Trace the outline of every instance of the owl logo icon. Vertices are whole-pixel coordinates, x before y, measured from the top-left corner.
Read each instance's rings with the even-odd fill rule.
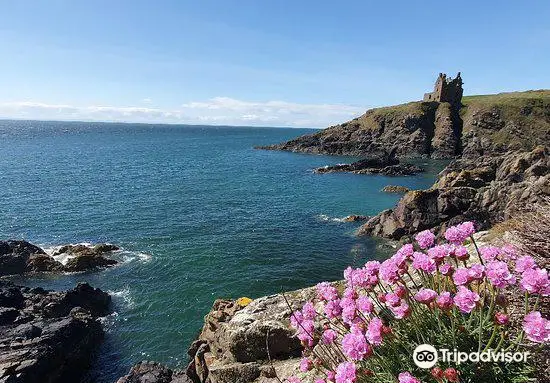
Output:
[[[413,353],[413,360],[416,365],[421,368],[427,369],[432,367],[436,364],[438,359],[438,355],[437,350],[432,346],[427,344],[423,344],[416,347]]]

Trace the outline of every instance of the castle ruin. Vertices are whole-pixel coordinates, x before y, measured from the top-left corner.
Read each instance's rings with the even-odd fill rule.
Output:
[[[429,102],[435,101],[438,102],[447,102],[455,106],[460,106],[463,93],[463,82],[459,71],[455,79],[448,77],[445,73],[440,73],[436,81],[433,92],[424,94],[423,102]]]

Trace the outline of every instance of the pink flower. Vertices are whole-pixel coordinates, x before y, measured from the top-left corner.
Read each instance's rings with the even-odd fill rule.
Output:
[[[325,383],[327,382],[323,379],[319,379],[321,378],[317,379],[316,379],[314,383]]]
[[[429,230],[424,230],[416,235],[415,238],[418,244],[421,249],[427,249],[434,245],[435,241],[435,235]]]
[[[389,284],[393,284],[400,279],[400,270],[394,259],[390,258],[383,262],[380,266],[379,275],[381,279],[385,282]]]
[[[501,249],[501,252],[500,259],[505,261],[510,260],[515,260],[517,257],[517,248],[513,245],[509,244],[505,244]]]
[[[414,249],[414,248],[412,244],[405,244],[397,251],[396,256],[398,256],[398,258],[405,258],[405,259],[409,258],[413,255]]]
[[[432,273],[435,272],[436,268],[436,264],[434,260],[427,255],[421,252],[415,252],[413,255],[413,262],[412,264],[415,269],[424,271],[428,273]]]
[[[352,332],[345,335],[342,340],[342,348],[345,355],[354,360],[363,360],[365,356],[371,352],[370,347],[367,342],[365,336],[360,332]]]
[[[305,319],[309,319],[314,320],[317,314],[317,313],[312,302],[309,302],[305,303],[302,309],[302,313]]]
[[[442,244],[444,245],[438,245],[431,248],[427,250],[428,256],[429,256],[436,261],[437,264],[441,263],[444,259],[446,257],[450,255],[452,248],[451,246],[447,244]]]
[[[394,306],[396,307],[390,306],[389,308],[397,319],[402,319],[406,317],[410,314],[411,311],[409,305],[403,300],[399,306]]]
[[[454,271],[454,267],[451,265],[447,263],[443,263],[439,268],[439,272],[440,271],[442,275],[447,276],[451,275]]]
[[[532,294],[539,294],[545,296],[550,295],[550,286],[547,269],[534,268],[536,269],[528,269],[523,272],[522,277],[520,283],[521,288],[526,291]]]
[[[461,245],[464,241],[475,233],[475,229],[472,222],[465,222],[458,225],[450,227],[446,230],[445,234],[445,238],[450,242],[456,245]]]
[[[300,369],[302,372],[306,372],[310,370],[313,366],[313,362],[308,358],[302,358],[300,364]]]
[[[366,336],[366,337],[369,342],[374,345],[380,345],[382,342],[382,336],[383,324],[380,318],[376,317],[369,322],[367,329]]]
[[[299,328],[299,325],[304,319],[301,311],[298,310],[293,312],[290,318],[291,325],[295,328]]]
[[[525,316],[523,324],[523,328],[525,332],[528,339],[534,342],[540,343],[544,343],[550,341],[550,321],[542,317],[541,313],[537,311],[534,311]]]
[[[522,273],[528,269],[532,269],[536,267],[536,263],[532,257],[530,256],[524,256],[518,259],[517,258],[515,270],[518,273]]]
[[[509,321],[509,317],[507,314],[499,312],[496,312],[494,316],[495,323],[499,325],[506,325]]]
[[[404,298],[406,296],[407,292],[407,290],[402,286],[397,286],[394,290],[395,294],[400,298]]]
[[[453,303],[450,292],[445,291],[440,294],[439,295],[436,300],[436,303],[439,308],[443,310],[447,310],[451,308]]]
[[[504,288],[515,283],[516,279],[510,272],[506,263],[502,261],[492,260],[487,265],[487,269],[486,273],[489,280],[495,287],[500,288]]]
[[[376,261],[369,261],[365,264],[364,268],[369,272],[369,274],[375,275],[378,273],[380,266],[380,262]]]
[[[327,381],[332,382],[336,381],[335,380],[335,375],[336,375],[334,371],[328,371],[327,374]]]
[[[356,311],[355,300],[351,298],[342,298],[340,301],[340,306],[342,309],[342,318],[344,322],[350,324],[353,320],[355,317]]]
[[[318,284],[317,283],[316,288],[319,299],[320,299],[327,301],[334,300],[338,298],[338,294],[337,289],[327,282],[322,282]]]
[[[354,383],[356,380],[356,367],[354,363],[350,362],[343,362],[338,365],[336,372],[335,379],[336,383]]]
[[[322,340],[324,344],[330,344],[334,343],[334,342],[337,337],[337,332],[331,329],[328,329],[324,331],[322,336]]]
[[[432,302],[436,299],[437,295],[437,293],[433,290],[425,288],[423,288],[415,294],[414,298],[419,302],[426,304],[428,304]]]
[[[501,249],[497,247],[493,246],[484,246],[479,249],[480,252],[482,257],[485,261],[489,261],[496,260],[497,258],[501,253]]]
[[[456,285],[459,286],[468,284],[470,281],[470,276],[469,269],[465,268],[459,268],[454,272],[453,276],[453,280]]]
[[[324,307],[324,311],[326,315],[329,319],[333,319],[341,315],[342,311],[342,309],[340,303],[340,299],[335,299],[327,302]]]
[[[299,340],[310,347],[313,347],[315,343],[314,340],[313,336],[315,329],[313,320],[306,320],[304,319],[299,325],[297,329],[298,329],[298,336],[297,336]]]
[[[467,249],[463,246],[455,246],[453,250],[453,254],[456,258],[457,259],[461,261],[465,261],[465,260],[469,259],[470,255]]]
[[[301,383],[301,380],[298,378],[293,376],[288,378],[287,379],[288,383]]]
[[[422,383],[418,379],[414,377],[408,372],[403,372],[398,375],[398,379],[399,383]]]
[[[482,280],[485,274],[485,268],[483,265],[479,264],[473,264],[468,270],[468,275],[471,281],[472,280]]]
[[[372,301],[369,297],[365,296],[361,296],[363,297],[359,297],[356,301],[356,305],[357,309],[363,313],[365,313],[369,314],[373,312],[374,306]]]
[[[479,295],[463,286],[459,286],[458,291],[454,298],[454,303],[459,310],[464,313],[470,313],[476,306],[480,299]]]
[[[386,304],[391,306],[395,306],[399,305],[401,300],[399,296],[395,293],[389,293],[385,295],[385,300]]]

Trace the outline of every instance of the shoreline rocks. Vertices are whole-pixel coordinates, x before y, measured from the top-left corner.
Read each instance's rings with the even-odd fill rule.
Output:
[[[104,332],[98,318],[108,314],[111,298],[108,294],[85,283],[78,284],[74,289],[62,292],[47,291],[41,288],[30,288],[17,286],[10,282],[0,280],[0,381],[5,382],[31,383],[36,382],[52,383],[74,381],[79,381],[85,374],[97,347],[102,340]]]
[[[339,172],[348,172],[358,174],[380,174],[390,176],[407,176],[416,174],[424,171],[424,169],[413,164],[401,163],[396,159],[392,157],[380,158],[368,158],[357,161],[350,164],[340,164],[321,167],[314,169],[314,173],[321,174]]]
[[[410,191],[403,196],[395,208],[386,210],[372,218],[359,228],[357,235],[371,235],[394,239],[413,234],[421,230],[430,229],[442,230],[447,226],[466,220],[475,221],[481,230],[509,218],[515,214],[524,210],[544,197],[550,195],[550,154],[548,148],[540,146],[529,152],[514,152],[499,156],[486,155],[473,159],[463,158],[456,160],[444,169],[435,185],[431,189]]]
[[[382,190],[383,192],[390,193],[406,193],[410,191],[410,189],[406,187],[402,186],[392,185],[386,185]]]
[[[63,246],[54,252],[53,256],[48,254],[41,248],[28,242],[19,240],[8,240],[6,241],[0,241],[0,276],[7,275],[42,272],[75,272],[87,270],[100,267],[107,267],[119,263],[115,260],[104,256],[113,251],[120,250],[117,246],[109,244],[98,244],[94,246],[78,245],[69,245]],[[54,257],[67,253],[68,259],[66,264],[57,261]]]

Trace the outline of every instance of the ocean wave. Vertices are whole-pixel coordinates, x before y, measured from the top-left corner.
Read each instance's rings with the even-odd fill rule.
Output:
[[[325,222],[345,222],[345,221],[347,217],[337,218],[339,217],[331,217],[325,214],[320,214],[315,216],[315,217],[318,221]]]
[[[112,298],[115,303],[122,303],[123,305],[126,309],[130,309],[134,307],[135,306],[135,302],[134,301],[130,290],[129,287],[126,287],[122,289],[117,291],[109,290],[107,292]]]
[[[142,263],[149,263],[152,259],[152,255],[147,253],[127,250],[121,247],[119,250],[112,251],[113,258],[119,261],[123,264],[136,260]],[[66,244],[62,245],[39,245],[47,254],[51,256],[57,261],[65,265],[66,265],[69,260],[75,257],[75,255],[71,254],[64,253],[53,255],[57,252],[64,246],[66,246]],[[92,248],[94,244],[87,242],[80,242],[76,243],[70,243],[71,246],[81,245]],[[112,244],[107,242],[106,244]]]

